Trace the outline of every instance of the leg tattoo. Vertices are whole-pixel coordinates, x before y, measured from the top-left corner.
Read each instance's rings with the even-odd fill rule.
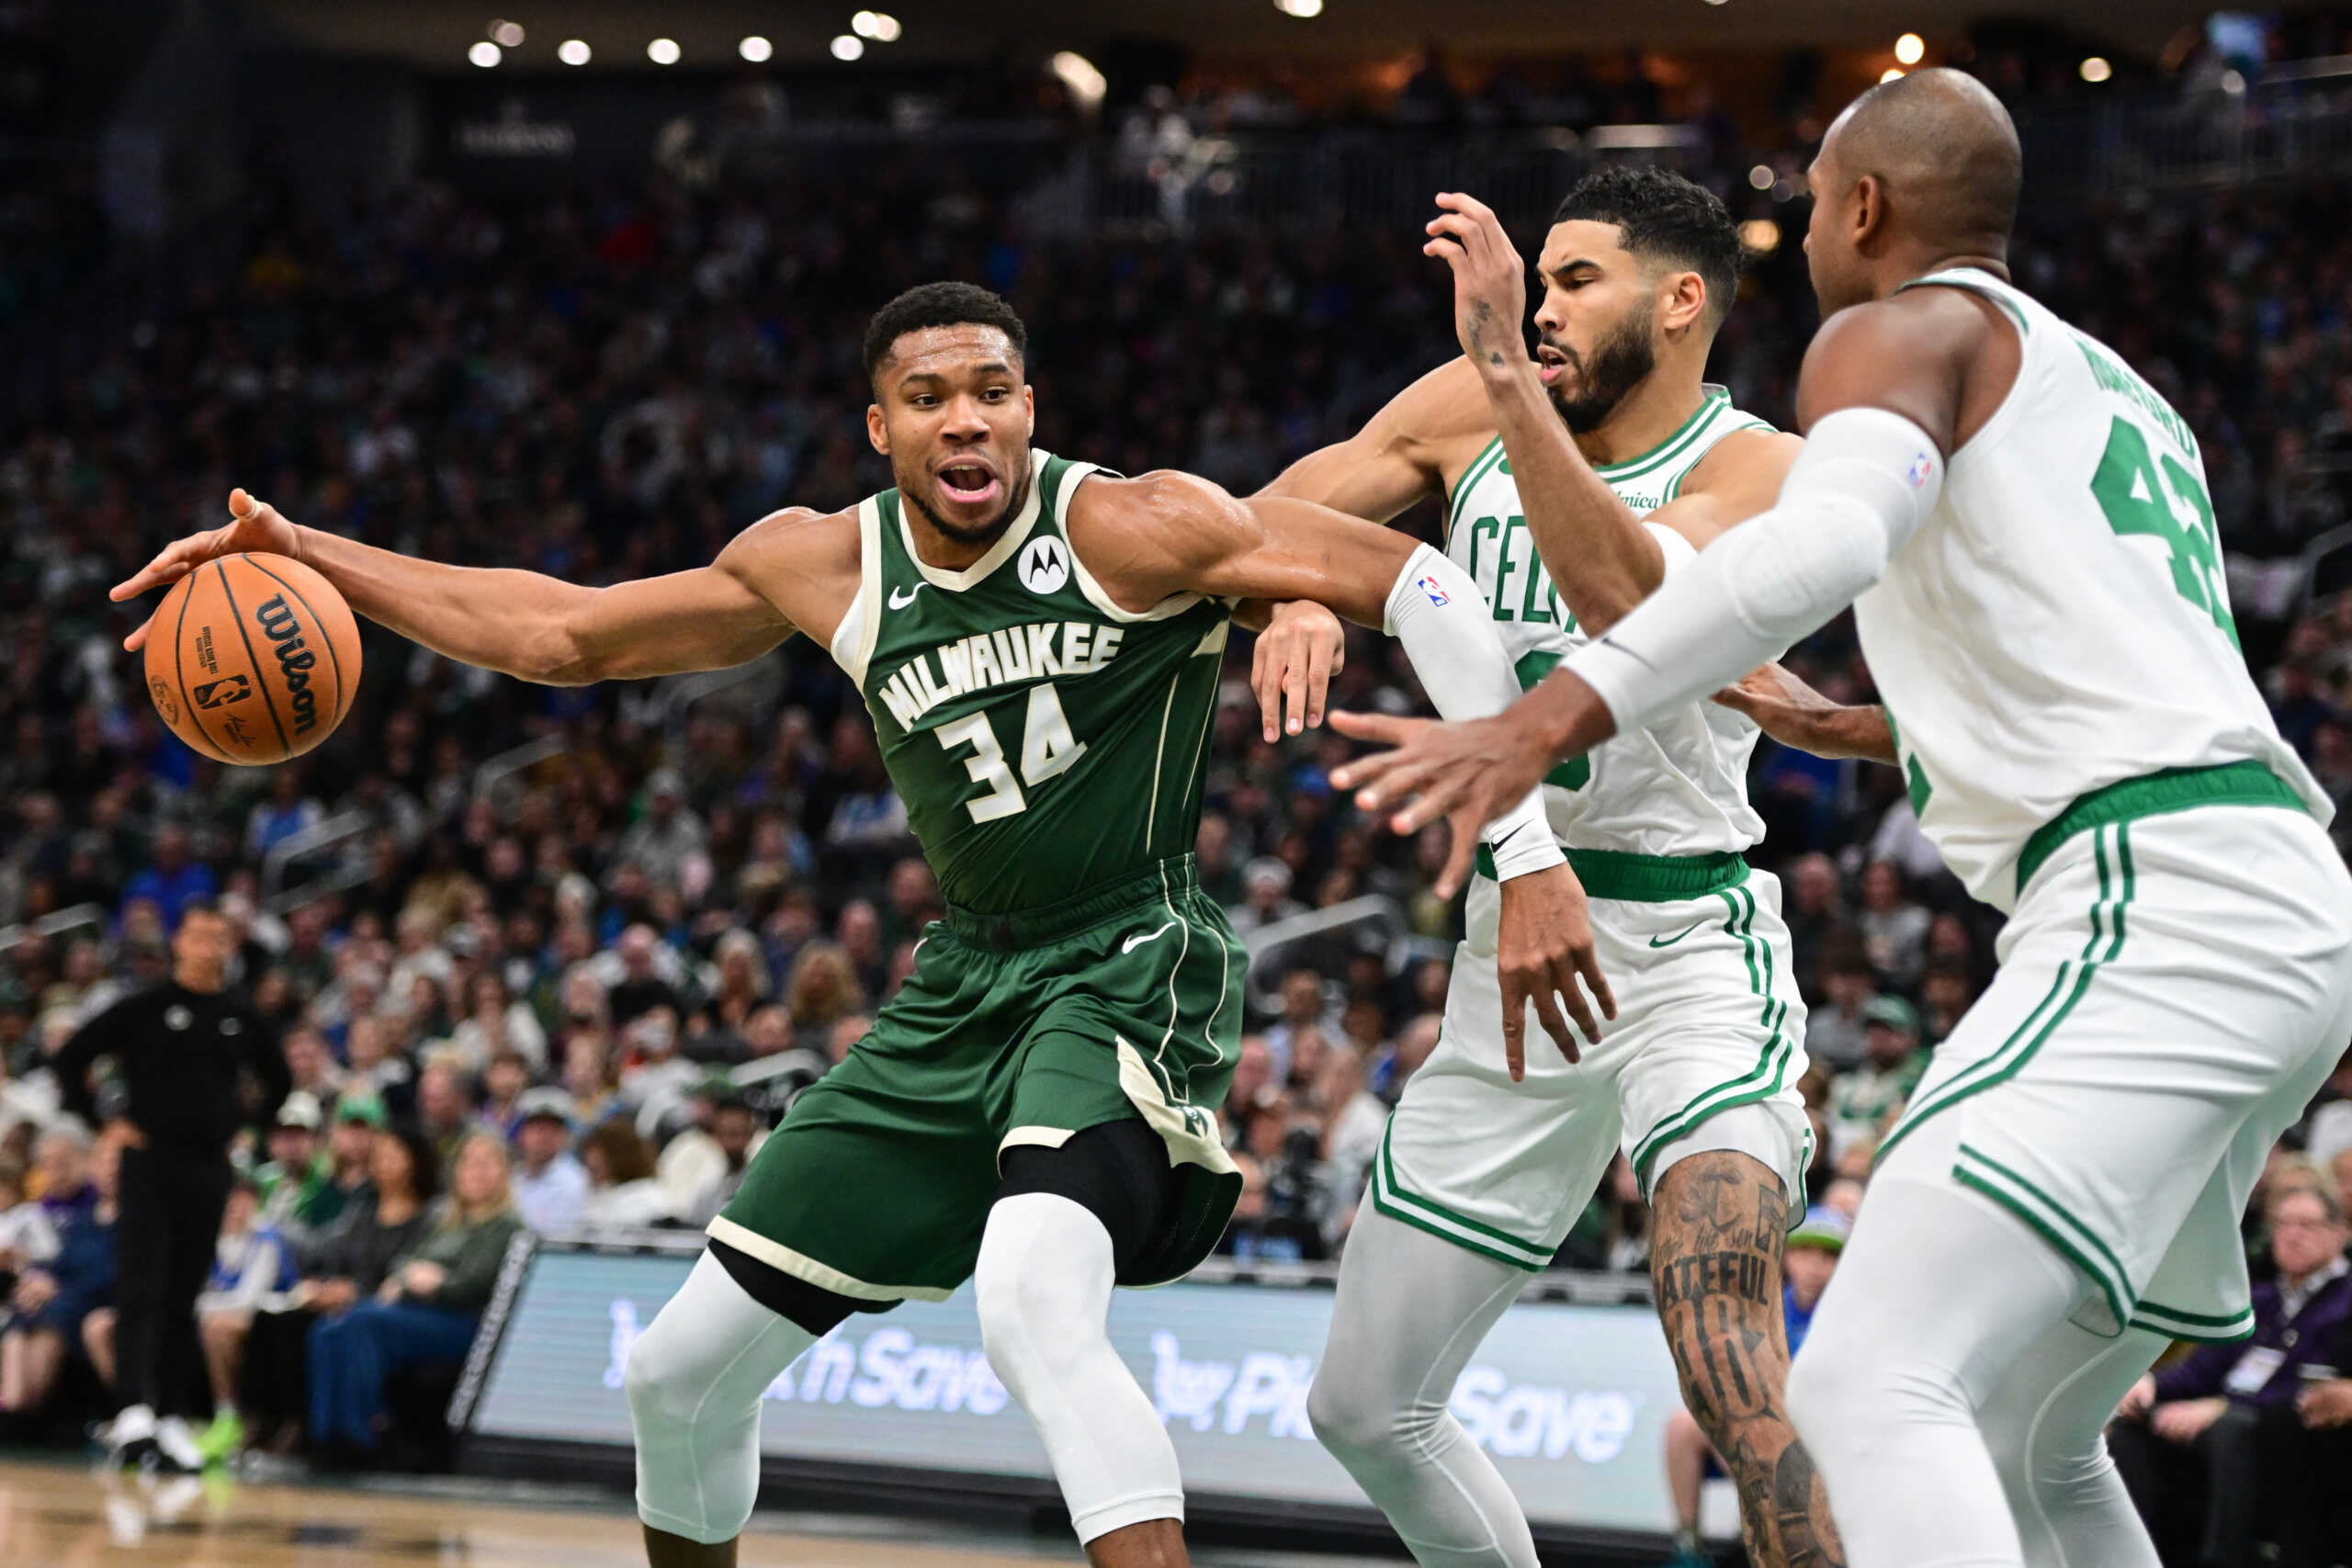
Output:
[[[1738,1487],[1746,1550],[1758,1568],[1843,1568],[1842,1551],[1821,1484],[1788,1419],[1785,1398],[1789,1359],[1781,1295],[1784,1201],[1777,1176],[1746,1154],[1712,1150],[1680,1160],[1667,1172],[1654,1196],[1656,1226],[1651,1265],[1657,1303],[1689,1409],[1715,1445]]]

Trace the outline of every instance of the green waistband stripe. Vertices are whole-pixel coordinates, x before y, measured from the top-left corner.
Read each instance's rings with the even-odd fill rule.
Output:
[[[1751,870],[1743,854],[1732,852],[1693,856],[1653,856],[1628,852],[1569,848],[1564,852],[1589,897],[1634,902],[1672,902],[1725,892],[1747,883]],[[1489,849],[1482,844],[1476,852],[1476,872],[1490,880],[1497,880],[1497,868]]]
[[[2301,797],[2264,761],[2249,760],[2207,767],[2170,769],[2115,783],[2083,795],[2031,835],[2018,856],[2015,886],[2020,895],[2052,853],[2075,836],[2100,826],[2207,807],[2231,805],[2307,809]]]

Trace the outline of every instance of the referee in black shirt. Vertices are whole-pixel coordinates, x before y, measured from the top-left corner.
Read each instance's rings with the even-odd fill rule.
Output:
[[[110,1428],[111,1444],[125,1460],[200,1470],[202,1461],[185,1417],[201,1389],[203,1367],[193,1307],[211,1267],[232,1174],[226,1147],[239,1126],[257,1119],[266,1126],[292,1086],[277,1032],[252,1006],[227,994],[227,970],[234,942],[230,920],[208,904],[185,908],[172,942],[173,969],[169,980],[127,997],[84,1024],[53,1059],[64,1107],[95,1125],[103,1118],[87,1077],[97,1057],[113,1057],[121,1094],[108,1100],[109,1133],[120,1140],[117,1357],[122,1409]],[[243,1099],[245,1070],[259,1081],[258,1104],[249,1109]]]

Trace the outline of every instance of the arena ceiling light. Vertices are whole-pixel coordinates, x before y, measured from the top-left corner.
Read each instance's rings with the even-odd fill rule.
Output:
[[[2078,73],[2085,82],[2093,84],[2103,83],[2109,80],[2112,73],[2110,62],[2103,57],[2091,56],[2082,60]]]
[[[512,50],[520,47],[526,39],[526,30],[519,23],[504,19],[492,19],[488,29],[488,38],[503,49]]]
[[[594,55],[589,44],[581,39],[571,39],[563,41],[557,50],[557,56],[561,62],[569,66],[582,66],[587,64]]]
[[[1776,176],[1773,170],[1767,164],[1758,164],[1751,168],[1748,175],[1748,182],[1753,189],[1759,191],[1769,190],[1774,185]]]
[[[1893,52],[1896,61],[1906,67],[1917,65],[1924,58],[1925,43],[1921,36],[1914,32],[1906,32],[1899,37],[1894,46]]]
[[[471,63],[481,68],[494,68],[502,62],[502,51],[497,44],[485,39],[475,42],[469,47],[467,57]]]
[[[861,39],[881,43],[896,42],[902,35],[902,26],[893,15],[861,9],[852,18],[852,31]]]
[[[830,50],[835,59],[844,62],[853,62],[860,59],[865,51],[865,44],[861,39],[851,34],[836,35],[831,41]]]
[[[1323,11],[1323,0],[1274,0],[1275,7],[1286,15],[1302,19],[1309,19],[1318,17]]]
[[[1758,254],[1769,254],[1778,248],[1782,237],[1779,224],[1771,219],[1755,219],[1742,222],[1738,227],[1738,237],[1743,246],[1751,253]]]
[[[739,53],[743,60],[754,63],[765,62],[773,57],[774,50],[771,40],[763,36],[752,35],[742,38],[739,44]]]
[[[1051,57],[1050,65],[1055,75],[1080,106],[1090,109],[1101,104],[1107,93],[1107,79],[1087,58],[1072,51],[1061,51]]]
[[[1890,67],[1883,73],[1879,80],[1882,85],[1894,81],[1903,77],[1906,74],[1905,71],[1899,67]]]
[[[657,65],[668,66],[678,62],[682,56],[682,47],[673,39],[663,37],[654,39],[648,43],[646,51],[649,59]]]

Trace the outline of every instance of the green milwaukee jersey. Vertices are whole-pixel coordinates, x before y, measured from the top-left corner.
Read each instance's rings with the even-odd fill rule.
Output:
[[[921,561],[896,489],[860,503],[862,588],[831,648],[865,698],[887,768],[948,902],[977,913],[1000,914],[1054,904],[1193,848],[1201,804],[1208,735],[1229,626],[1228,604],[1180,593],[1140,614],[1119,608],[1069,547],[1066,520],[1072,495],[1096,467],[1032,452],[1030,493],[1003,536],[971,568],[949,571]]]

